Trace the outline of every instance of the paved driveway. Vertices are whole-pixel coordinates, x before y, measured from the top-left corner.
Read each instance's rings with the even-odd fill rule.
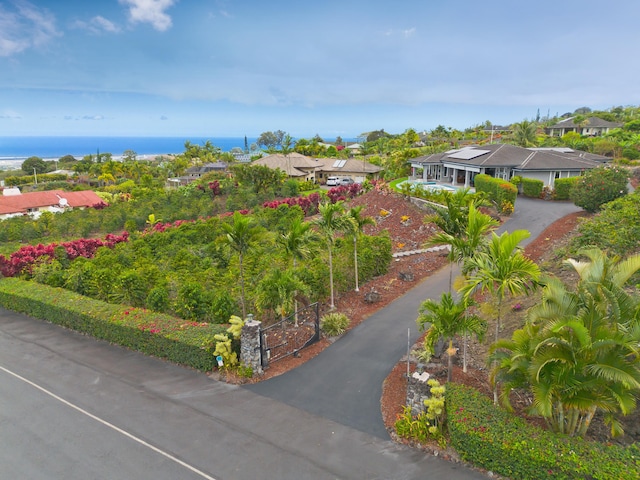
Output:
[[[428,298],[439,299],[442,292],[448,291],[449,270],[447,266],[427,279],[347,333],[322,353],[298,368],[285,374],[257,384],[245,387],[254,392],[362,431],[383,439],[390,438],[383,424],[380,408],[380,401],[383,381],[397,362],[407,352],[407,336],[412,344],[418,339],[420,334],[415,321],[420,303]],[[498,229],[498,233],[520,229],[528,229],[532,234],[522,245],[534,239],[548,226],[556,220],[581,209],[568,202],[552,202],[518,197],[515,210],[511,217]]]

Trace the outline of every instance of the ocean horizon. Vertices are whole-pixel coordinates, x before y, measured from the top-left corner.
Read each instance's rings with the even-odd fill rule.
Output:
[[[104,153],[110,153],[116,158],[121,157],[126,150],[135,151],[139,158],[143,159],[165,154],[178,154],[184,152],[184,145],[187,140],[196,145],[204,145],[207,140],[225,152],[237,147],[244,149],[245,143],[245,137],[210,137],[196,136],[174,137],[138,137],[106,136],[17,136],[13,137],[0,137],[0,170],[7,169],[19,169],[24,160],[32,156],[36,156],[46,160],[57,160],[66,155],[71,155],[79,159],[89,154]],[[257,137],[247,137],[247,142],[249,146],[257,141]]]

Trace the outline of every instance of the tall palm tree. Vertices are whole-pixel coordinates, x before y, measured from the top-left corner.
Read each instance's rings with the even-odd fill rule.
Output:
[[[351,221],[347,217],[343,215],[344,211],[343,201],[339,201],[335,203],[321,203],[318,207],[319,213],[319,217],[313,222],[317,227],[326,244],[329,256],[330,296],[330,308],[335,309],[333,277],[333,250],[336,234],[349,228]]]
[[[461,292],[467,299],[476,292],[489,292],[497,302],[497,316],[495,324],[495,341],[498,341],[501,324],[502,303],[509,294],[513,296],[526,293],[536,288],[540,273],[539,267],[522,253],[518,246],[521,241],[529,237],[530,233],[525,230],[517,230],[511,233],[505,232],[499,236],[494,232],[486,250],[475,254],[465,264],[469,272]],[[497,384],[494,388],[494,404],[498,402]]]
[[[596,412],[603,412],[614,436],[622,433],[622,426],[616,418],[617,413],[627,414],[635,408],[637,395],[640,390],[640,359],[638,355],[640,340],[640,299],[623,288],[629,277],[640,269],[640,254],[621,262],[614,258],[609,258],[597,248],[581,251],[591,260],[583,262],[568,259],[565,263],[574,267],[580,278],[573,292],[557,278],[546,279],[541,302],[530,310],[525,327],[515,332],[510,340],[502,339],[491,347],[491,359],[495,361],[492,376],[494,380],[503,382],[502,402],[509,408],[509,393],[516,388],[527,388],[533,393],[534,401],[530,412],[542,416],[554,431],[584,437]]]
[[[369,216],[362,216],[361,213],[364,208],[362,205],[351,208],[347,213],[348,218],[351,222],[347,226],[347,232],[353,237],[354,251],[354,260],[355,282],[355,291],[358,292],[359,290],[358,262],[357,247],[357,241],[359,237],[363,232],[364,227],[367,225],[375,225],[375,220]]]
[[[463,297],[458,301],[454,300],[450,292],[442,293],[440,303],[430,299],[423,302],[420,307],[417,322],[421,331],[427,328],[424,344],[426,350],[433,353],[435,345],[442,336],[448,341],[449,345],[447,352],[448,356],[448,381],[452,381],[452,358],[456,351],[453,346],[453,338],[459,334],[476,333],[481,339],[485,330],[485,323],[476,315],[467,315],[467,309],[470,305],[470,299]]]
[[[317,243],[320,240],[318,235],[312,228],[311,223],[305,221],[299,217],[295,217],[290,223],[287,231],[279,235],[276,240],[281,247],[292,260],[292,265],[295,272],[298,260],[302,261],[310,257],[316,250]],[[295,300],[296,292],[294,292],[294,310],[296,313],[295,324],[298,325],[297,308],[297,300]]]
[[[450,233],[443,231],[439,232],[429,239],[426,245],[448,245],[450,249],[448,257],[450,262],[449,283],[449,293],[452,289],[452,275],[454,262],[462,265],[462,273],[466,274],[470,268],[466,266],[470,258],[478,252],[483,250],[487,240],[487,234],[494,228],[500,224],[487,215],[480,212],[473,201],[468,206],[468,210],[466,216],[466,224],[462,230],[452,229],[458,233]],[[468,335],[465,333],[463,344],[463,372],[467,373],[467,353]]]
[[[222,242],[238,253],[239,261],[239,272],[241,288],[241,301],[243,318],[246,318],[245,288],[243,262],[246,254],[255,244],[265,237],[265,232],[263,228],[255,223],[252,217],[244,215],[236,211],[231,218],[231,223],[222,223],[222,227],[225,233],[222,238]]]
[[[450,249],[448,257],[450,262],[449,291],[452,287],[452,272],[454,263],[464,263],[465,259],[469,258],[477,252],[486,238],[486,234],[499,225],[497,221],[477,209],[477,201],[468,195],[457,194],[446,196],[447,209],[436,209],[436,213],[425,217],[425,222],[432,222],[442,230],[433,236],[426,242],[426,246],[443,245],[448,245]]]

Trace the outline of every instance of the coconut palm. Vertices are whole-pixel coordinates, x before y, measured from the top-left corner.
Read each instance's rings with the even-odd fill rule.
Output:
[[[440,303],[430,299],[423,302],[420,307],[417,322],[421,332],[427,327],[427,331],[424,341],[424,349],[433,354],[435,345],[440,338],[444,337],[450,345],[447,350],[448,358],[448,381],[452,380],[452,358],[456,351],[453,345],[453,339],[456,335],[474,333],[482,339],[485,329],[484,322],[476,315],[466,314],[471,302],[468,298],[462,297],[459,301],[455,301],[450,292],[442,293]]]
[[[221,237],[222,242],[238,253],[239,261],[239,271],[241,290],[241,301],[243,318],[246,318],[245,290],[243,262],[245,256],[252,247],[265,237],[265,232],[263,228],[256,224],[252,217],[246,216],[236,211],[231,218],[231,223],[222,223],[222,227],[226,234]]]
[[[466,262],[466,267],[469,272],[461,292],[467,299],[476,292],[484,293],[488,292],[497,302],[497,316],[495,324],[495,341],[498,340],[501,327],[501,314],[503,301],[509,295],[515,296],[526,293],[536,288],[540,273],[539,267],[532,261],[523,255],[522,251],[518,248],[518,244],[531,234],[525,230],[517,230],[511,233],[505,232],[499,236],[494,232],[486,250],[477,253]],[[494,386],[494,403],[498,402],[497,386]]]
[[[347,226],[347,232],[353,237],[354,251],[354,260],[355,282],[355,291],[359,292],[358,271],[357,240],[363,232],[364,226],[369,225],[375,225],[375,220],[369,216],[362,216],[361,213],[364,207],[365,206],[357,206],[352,208],[347,212],[348,218],[351,222]]]
[[[330,300],[330,308],[335,309],[333,277],[333,249],[335,241],[335,235],[339,232],[344,231],[350,227],[351,221],[349,218],[343,215],[344,211],[343,202],[339,201],[335,203],[322,203],[318,206],[319,216],[314,222],[317,227],[327,246],[329,262]]]

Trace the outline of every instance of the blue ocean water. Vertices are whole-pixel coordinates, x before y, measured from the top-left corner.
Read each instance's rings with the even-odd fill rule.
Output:
[[[203,145],[207,140],[223,151],[229,151],[236,146],[244,149],[245,143],[244,137],[221,137],[217,138],[193,137],[119,137],[81,136],[71,137],[18,136],[14,137],[0,137],[0,169],[8,169],[19,168],[23,160],[31,156],[37,156],[46,160],[56,160],[63,156],[70,155],[80,159],[86,155],[100,153],[110,153],[115,157],[121,156],[125,150],[132,150],[136,152],[139,158],[163,154],[175,154],[183,152],[185,141],[189,140],[192,144]],[[257,138],[247,138],[248,146],[256,142]]]

